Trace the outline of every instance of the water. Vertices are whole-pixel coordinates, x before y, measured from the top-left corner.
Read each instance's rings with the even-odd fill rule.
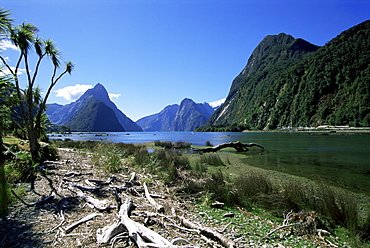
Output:
[[[130,143],[140,143],[151,142],[156,140],[173,142],[182,141],[188,142],[194,145],[204,146],[206,141],[210,141],[212,145],[235,141],[240,141],[244,143],[257,143],[265,147],[265,151],[261,153],[259,148],[253,149],[246,153],[244,161],[247,164],[262,168],[279,171],[312,179],[325,179],[331,181],[333,184],[347,188],[357,192],[362,192],[370,195],[370,133],[354,134],[338,133],[327,135],[320,135],[308,133],[292,132],[293,133],[273,132],[220,133],[174,132],[138,132],[124,133],[106,133],[74,134],[61,137],[50,137],[53,138],[69,138],[75,140],[91,140]]]

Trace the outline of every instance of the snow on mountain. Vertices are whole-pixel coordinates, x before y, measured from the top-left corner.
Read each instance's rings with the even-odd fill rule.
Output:
[[[217,109],[219,107],[225,102],[226,98],[222,98],[224,99],[216,100],[218,101],[208,102],[208,103],[213,109]]]

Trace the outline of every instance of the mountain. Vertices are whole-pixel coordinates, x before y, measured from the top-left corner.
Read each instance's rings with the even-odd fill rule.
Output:
[[[88,90],[76,101],[66,105],[49,104],[46,113],[49,117],[50,122],[57,125],[64,125],[69,127],[74,131],[143,131],[140,127],[119,110],[113,102],[109,98],[108,93],[104,87],[104,86],[98,83],[94,88]]]
[[[81,106],[64,125],[71,128],[71,130],[75,131],[96,132],[117,132],[126,131],[123,127],[119,122],[113,110],[110,108],[102,101],[91,98],[93,97],[88,97]],[[106,121],[100,121],[104,119]]]
[[[140,119],[136,122],[145,131],[193,131],[197,127],[204,125],[207,119],[213,114],[214,110],[208,103],[196,103],[192,100],[188,98],[184,98],[180,104],[181,105],[176,104],[170,105],[166,107],[158,113],[148,116],[144,117]]]
[[[357,125],[366,126],[370,125],[370,86],[369,82],[370,68],[370,21],[366,21],[342,33],[321,48],[301,39],[296,39],[287,34],[272,35],[265,37],[252,53],[245,67],[233,81],[224,105],[217,109],[207,122],[205,126],[218,125],[229,125],[242,124],[251,128],[266,129],[272,129],[282,126],[307,126],[330,125]]]
[[[224,103],[226,99],[227,98],[222,98],[224,99],[216,100],[218,101],[208,102],[208,104],[215,110],[224,104]]]
[[[185,98],[181,103],[177,111],[172,123],[171,127],[171,131],[194,131],[198,127],[202,126],[212,114],[214,111],[210,105],[206,103],[195,103],[192,99]]]
[[[163,109],[163,110],[158,113],[144,117],[136,121],[136,122],[143,130],[144,131],[171,131],[171,128],[172,122],[175,117],[176,113],[179,108],[179,104],[175,104],[167,106]]]

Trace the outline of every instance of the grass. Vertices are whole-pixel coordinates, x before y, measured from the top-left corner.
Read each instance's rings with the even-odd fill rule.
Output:
[[[335,233],[343,234],[355,244],[363,244],[358,240],[369,241],[370,231],[370,211],[369,206],[365,205],[365,213],[359,214],[359,207],[356,196],[350,192],[330,185],[322,180],[317,182],[281,173],[248,166],[241,162],[246,155],[227,152],[221,152],[205,154],[182,154],[177,151],[165,149],[157,149],[150,153],[147,147],[142,145],[87,142],[79,142],[68,140],[62,146],[59,140],[53,144],[59,146],[93,151],[92,160],[94,164],[108,173],[116,173],[123,169],[125,164],[129,163],[151,174],[155,174],[166,183],[173,185],[190,194],[204,192],[203,196],[200,200],[202,208],[206,209],[210,202],[220,201],[225,203],[228,210],[240,207],[250,212],[260,209],[269,213],[270,218],[278,218],[281,222],[281,217],[290,211],[298,212],[302,210],[307,211],[316,211],[320,227]],[[7,162],[4,167],[6,182],[14,185],[17,180],[26,180],[23,176],[21,163]],[[155,146],[166,147],[167,142],[155,142]],[[258,232],[267,231],[272,228],[264,227]],[[6,195],[2,194],[2,201],[7,201]],[[2,186],[2,193],[7,190]],[[184,145],[176,143],[179,147]],[[27,156],[22,160],[27,161]],[[223,161],[227,161],[227,167]],[[221,210],[216,214],[222,214]],[[171,143],[171,147],[175,146]]]
[[[179,141],[175,143],[174,143],[167,141],[162,141],[156,140],[158,141],[154,141],[155,146],[162,147],[166,149],[189,149],[191,148],[191,144],[187,142]]]
[[[202,154],[200,157],[200,161],[198,162],[205,164],[213,166],[225,166],[224,162],[222,160],[218,154],[216,153],[205,153],[207,154]]]

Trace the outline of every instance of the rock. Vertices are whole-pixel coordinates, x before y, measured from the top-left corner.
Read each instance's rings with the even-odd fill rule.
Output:
[[[215,208],[223,208],[225,204],[217,201],[217,202],[212,203],[210,206],[210,207]]]
[[[233,213],[226,213],[222,216],[225,217],[227,217],[232,218],[230,217],[235,217],[235,214]]]

